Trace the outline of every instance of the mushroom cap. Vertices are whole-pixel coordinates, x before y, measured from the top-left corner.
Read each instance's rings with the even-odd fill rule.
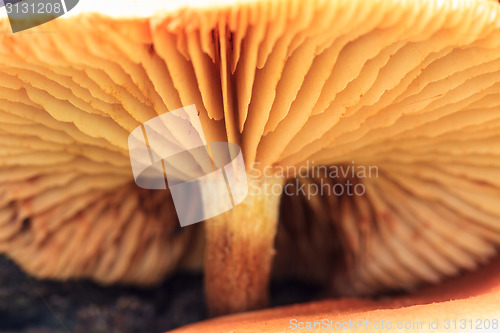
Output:
[[[389,297],[377,300],[355,299],[328,300],[275,308],[222,317],[190,325],[171,331],[176,333],[189,332],[274,332],[298,329],[298,325],[322,325],[315,327],[314,332],[330,332],[334,330],[341,330],[345,332],[378,332],[382,329],[396,330],[400,324],[399,331],[407,331],[432,332],[449,330],[459,332],[453,325],[455,319],[459,325],[464,322],[484,323],[491,326],[498,314],[498,303],[500,299],[500,260],[495,260],[491,265],[469,275],[452,280],[444,286],[435,286],[424,289],[412,295]],[[437,327],[429,327],[430,323],[437,323]]]
[[[0,221],[1,249],[34,275],[56,277],[86,276],[105,282],[121,281],[143,283],[156,281],[176,267],[192,236],[192,229],[175,232],[177,223],[168,192],[145,192],[133,188],[126,138],[138,125],[164,113],[195,103],[208,141],[231,141],[241,146],[248,168],[301,166],[312,160],[318,165],[377,166],[378,177],[361,179],[366,188],[366,196],[328,199],[329,221],[338,225],[350,261],[337,285],[347,292],[366,293],[436,281],[474,267],[493,256],[500,241],[500,177],[497,171],[500,164],[500,71],[500,8],[496,2],[483,0],[425,1],[380,0],[367,2],[347,0],[315,1],[251,1],[183,2],[173,1],[110,1],[104,8],[99,1],[82,1],[70,14],[22,33],[0,35]],[[8,31],[8,22],[4,14],[0,29]]]

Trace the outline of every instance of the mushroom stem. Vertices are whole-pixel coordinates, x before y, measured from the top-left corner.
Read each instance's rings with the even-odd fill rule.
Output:
[[[206,236],[205,267],[205,287],[206,299],[210,315],[214,316],[262,308],[268,305],[268,289],[272,260],[274,253],[274,239],[277,231],[278,209],[280,198],[282,179],[249,180],[249,194],[244,201],[231,210],[209,220],[205,222]]]

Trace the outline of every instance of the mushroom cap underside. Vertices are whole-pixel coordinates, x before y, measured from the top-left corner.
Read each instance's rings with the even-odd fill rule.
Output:
[[[169,1],[157,1],[153,11],[134,16],[135,2],[125,3],[128,13],[112,16],[95,8],[74,13],[18,34],[8,34],[8,19],[1,20],[0,53],[0,250],[16,260],[27,271],[43,277],[90,277],[103,282],[153,283],[176,268],[194,233],[190,228],[179,232],[169,193],[152,193],[134,188],[126,139],[133,129],[152,118],[187,105],[196,104],[207,141],[230,141],[241,145],[247,167],[301,166],[312,160],[318,165],[377,166],[378,177],[361,179],[366,189],[366,196],[335,200],[327,206],[337,214],[329,220],[337,225],[350,258],[345,280],[337,281],[347,292],[364,293],[437,281],[490,260],[500,243],[500,112],[500,34],[499,5],[491,1],[267,1],[221,2],[211,6],[169,8]]]

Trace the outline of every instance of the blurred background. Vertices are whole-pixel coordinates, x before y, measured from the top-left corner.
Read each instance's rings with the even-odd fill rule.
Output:
[[[184,325],[202,320],[207,317],[205,308],[202,283],[204,278],[201,274],[187,273],[178,273],[157,287],[144,289],[125,287],[104,287],[88,281],[75,281],[61,282],[38,280],[25,274],[11,261],[4,257],[0,257],[0,332],[52,333],[65,332],[98,333],[145,333],[164,332]],[[320,298],[319,287],[313,285],[291,280],[289,281],[274,281],[271,286],[272,306],[302,302]]]

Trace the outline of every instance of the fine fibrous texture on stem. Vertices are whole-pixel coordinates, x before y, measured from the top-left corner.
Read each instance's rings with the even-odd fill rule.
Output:
[[[274,254],[273,244],[277,228],[278,216],[279,193],[271,193],[269,185],[281,183],[279,179],[269,180],[264,184],[254,184],[255,192],[251,191],[246,200],[232,210],[211,219],[205,225],[207,247],[205,253],[205,284],[207,300],[210,312],[214,315],[262,308],[268,305],[268,287],[271,269],[271,265]],[[231,297],[222,296],[227,295]]]
[[[390,290],[411,289],[423,283],[436,283],[488,262],[500,245],[500,8],[497,2],[482,0],[316,0],[178,1],[86,0],[65,16],[24,32],[11,35],[5,13],[0,20],[0,249],[33,275],[54,278],[88,277],[104,283],[154,284],[179,267],[192,250],[201,225],[179,228],[169,191],[143,191],[134,186],[127,143],[129,132],[156,116],[195,103],[207,142],[234,142],[241,147],[249,175],[256,170],[280,186],[290,174],[275,176],[282,167],[344,166],[377,172],[331,177],[310,174],[297,176],[297,189],[303,184],[362,185],[362,195],[301,192],[280,201],[278,194],[251,195],[235,209],[206,222],[205,276],[208,305],[214,315],[265,306],[280,207],[282,214],[277,245],[284,255],[277,254],[278,273],[312,277],[331,285],[335,292],[345,295],[373,294]]]

